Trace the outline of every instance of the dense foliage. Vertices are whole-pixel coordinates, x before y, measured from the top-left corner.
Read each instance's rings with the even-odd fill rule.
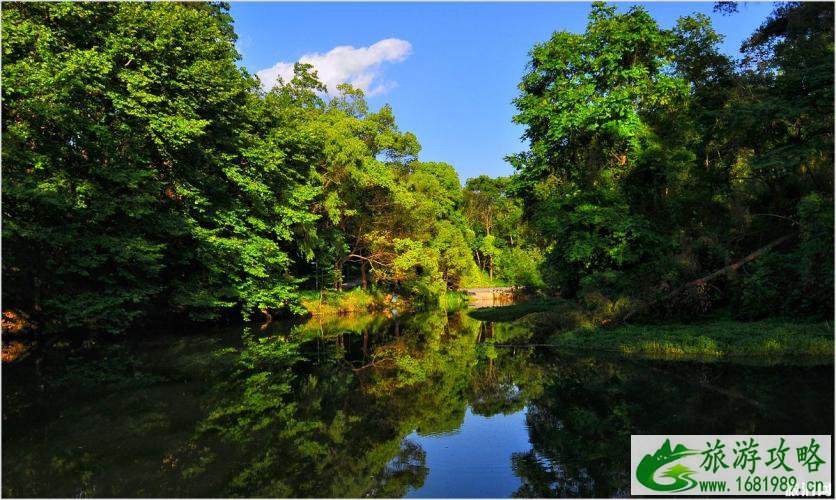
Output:
[[[522,200],[511,192],[512,177],[491,178],[483,175],[466,181],[464,192],[464,214],[474,233],[474,237],[472,246],[475,259],[482,272],[487,271],[489,281],[499,280],[501,282],[532,287],[542,287],[543,283],[538,268],[542,260],[539,242],[523,219]]]
[[[72,329],[120,331],[152,319],[212,320],[300,310],[298,289],[372,284],[428,302],[461,285],[488,283],[472,258],[488,256],[506,282],[523,272],[526,283],[537,284],[535,255],[520,244],[519,228],[504,229],[499,243],[490,233],[476,235],[463,211],[473,191],[463,190],[456,172],[449,164],[418,161],[419,145],[415,135],[398,130],[391,107],[370,111],[361,91],[344,84],[330,96],[310,66],[296,65],[293,79],[265,92],[257,79],[239,67],[232,22],[225,5],[213,3],[21,3],[3,9],[3,309],[19,310],[53,331]],[[501,248],[529,258],[503,267]]]
[[[476,177],[462,184],[451,164],[420,161],[418,138],[398,128],[391,106],[370,110],[361,91],[344,84],[329,94],[311,66],[296,64],[293,78],[269,90],[239,65],[231,16],[223,3],[21,3],[8,5],[3,12],[3,309],[20,312],[48,330],[122,331],[153,320],[214,320],[301,311],[299,289],[363,287],[432,304],[449,289],[503,284],[544,287],[626,312],[634,302],[655,303],[690,314],[723,303],[746,319],[778,314],[828,315],[833,309],[833,6],[825,3],[782,4],[743,45],[743,59],[735,62],[717,51],[721,39],[705,16],[682,17],[673,29],[662,29],[641,6],[624,10],[595,3],[585,34],[561,32],[534,48],[516,103],[530,149],[510,158],[519,173],[507,178]],[[678,286],[734,263],[756,249],[787,235],[792,236],[756,260],[659,302]]]
[[[228,307],[258,308],[287,302],[295,281],[286,273],[294,238],[314,219],[304,206],[316,193],[305,182],[312,173],[303,155],[319,153],[312,139],[293,114],[280,131],[272,127],[279,98],[260,99],[256,82],[236,66],[235,36],[226,10],[214,4],[16,4],[4,9],[3,30],[3,247],[4,307],[19,307],[58,328],[81,327],[120,331],[153,310],[187,314],[194,318],[213,318]]]
[[[519,171],[515,189],[524,199],[525,215],[548,246],[544,275],[548,283],[568,297],[602,293],[608,300],[665,304],[689,314],[720,304],[729,304],[740,317],[759,317],[774,314],[833,315],[833,5],[825,3],[783,3],[743,45],[743,59],[736,62],[718,52],[720,38],[704,15],[682,17],[672,29],[662,29],[640,5],[620,12],[617,7],[594,3],[586,33],[560,32],[532,49],[529,67],[520,85],[515,121],[523,125],[530,149],[509,159]],[[726,267],[787,234],[792,236],[747,266]],[[684,282],[694,284],[670,297]]]

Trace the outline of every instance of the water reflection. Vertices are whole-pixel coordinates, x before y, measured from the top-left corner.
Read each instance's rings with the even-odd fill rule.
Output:
[[[634,433],[833,433],[833,366],[749,366],[577,356],[523,347],[498,347],[527,342],[532,333],[506,325],[482,323],[462,314],[432,312],[393,318],[376,315],[314,319],[301,323],[208,332],[202,335],[166,335],[135,342],[53,350],[18,365],[3,367],[3,495],[8,496],[460,496],[611,496],[628,494],[629,434]]]
[[[509,497],[520,488],[521,482],[514,470],[510,459],[513,454],[531,449],[526,424],[526,413],[524,409],[508,414],[479,415],[468,407],[462,426],[454,432],[441,435],[432,435],[421,436],[419,432],[411,434],[407,439],[414,440],[426,453],[426,466],[430,472],[422,487],[407,493],[407,497],[426,498],[451,497]]]

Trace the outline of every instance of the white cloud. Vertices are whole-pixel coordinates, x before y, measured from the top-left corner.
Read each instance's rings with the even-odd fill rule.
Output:
[[[337,46],[326,53],[312,53],[303,55],[298,62],[312,64],[318,74],[319,79],[326,85],[330,93],[334,93],[338,84],[347,82],[371,95],[379,94],[396,87],[396,82],[380,82],[381,66],[384,62],[399,62],[404,60],[411,54],[412,46],[408,41],[388,37],[368,47]],[[293,63],[279,62],[272,67],[255,72],[265,89],[271,89],[281,77],[284,82],[289,82],[293,75]]]

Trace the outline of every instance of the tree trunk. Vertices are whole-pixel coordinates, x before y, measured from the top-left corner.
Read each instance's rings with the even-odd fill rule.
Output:
[[[494,259],[493,255],[489,255],[489,276],[490,280],[493,280],[494,272]]]
[[[363,260],[361,263],[361,272],[362,288],[363,290],[367,290],[368,283],[367,280],[367,275],[366,270],[368,263],[367,261]]]
[[[334,289],[337,291],[341,290],[342,280],[342,271],[343,261],[338,259],[335,263],[334,275],[333,277]]]

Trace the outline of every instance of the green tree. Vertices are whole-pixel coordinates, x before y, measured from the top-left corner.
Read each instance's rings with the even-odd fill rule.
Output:
[[[3,252],[4,298],[7,306],[28,311],[49,328],[121,331],[143,319],[168,315],[212,320],[227,311],[240,310],[243,315],[282,308],[293,304],[295,280],[287,273],[299,239],[316,218],[305,206],[318,193],[309,185],[310,161],[322,150],[306,132],[302,116],[282,113],[279,94],[261,98],[257,81],[238,67],[231,20],[223,4],[18,4],[3,11],[3,121],[4,203]]]
[[[523,217],[522,200],[514,196],[510,189],[515,179],[511,177],[492,178],[483,175],[475,178],[468,179],[463,190],[463,213],[473,234],[471,244],[474,258],[481,270],[487,270],[489,280],[493,281],[495,276],[506,283],[522,285],[542,285],[537,268],[541,259],[537,243]]]
[[[655,150],[658,140],[646,115],[682,101],[688,87],[681,78],[667,70],[673,57],[671,49],[674,34],[660,28],[642,7],[634,7],[619,15],[614,7],[596,3],[593,7],[585,34],[558,32],[547,42],[532,49],[529,70],[520,84],[521,94],[515,101],[519,112],[514,121],[526,127],[525,136],[530,142],[530,150],[509,159],[519,171],[515,187],[525,201],[528,218],[552,245],[549,260],[551,283],[568,294],[575,293],[585,275],[621,270],[652,259],[665,243],[650,221],[631,207],[627,189],[630,179],[645,170],[646,154]]]
[[[827,259],[826,243],[814,251],[809,233],[827,225],[826,207],[832,207],[832,56],[833,50],[832,5],[782,4],[743,46],[746,57],[739,69],[717,49],[721,39],[705,15],[682,16],[671,30],[661,29],[641,6],[620,12],[613,6],[594,4],[584,34],[561,32],[531,50],[531,61],[521,83],[515,120],[524,126],[530,149],[509,159],[519,172],[512,188],[524,199],[525,217],[549,247],[543,272],[547,282],[568,296],[594,291],[631,296],[654,303],[676,289],[679,294],[670,306],[686,313],[704,309],[715,303],[754,304],[761,293],[797,304],[767,308],[773,312],[828,314],[823,293],[791,262],[801,262],[800,249]],[[769,258],[752,266],[753,278],[735,276],[731,264],[773,240],[798,232],[800,238],[774,250],[785,254],[788,266],[776,267],[782,258]],[[681,283],[697,283],[704,276],[722,277],[707,287],[680,287]],[[814,211],[824,218],[814,223]]]

